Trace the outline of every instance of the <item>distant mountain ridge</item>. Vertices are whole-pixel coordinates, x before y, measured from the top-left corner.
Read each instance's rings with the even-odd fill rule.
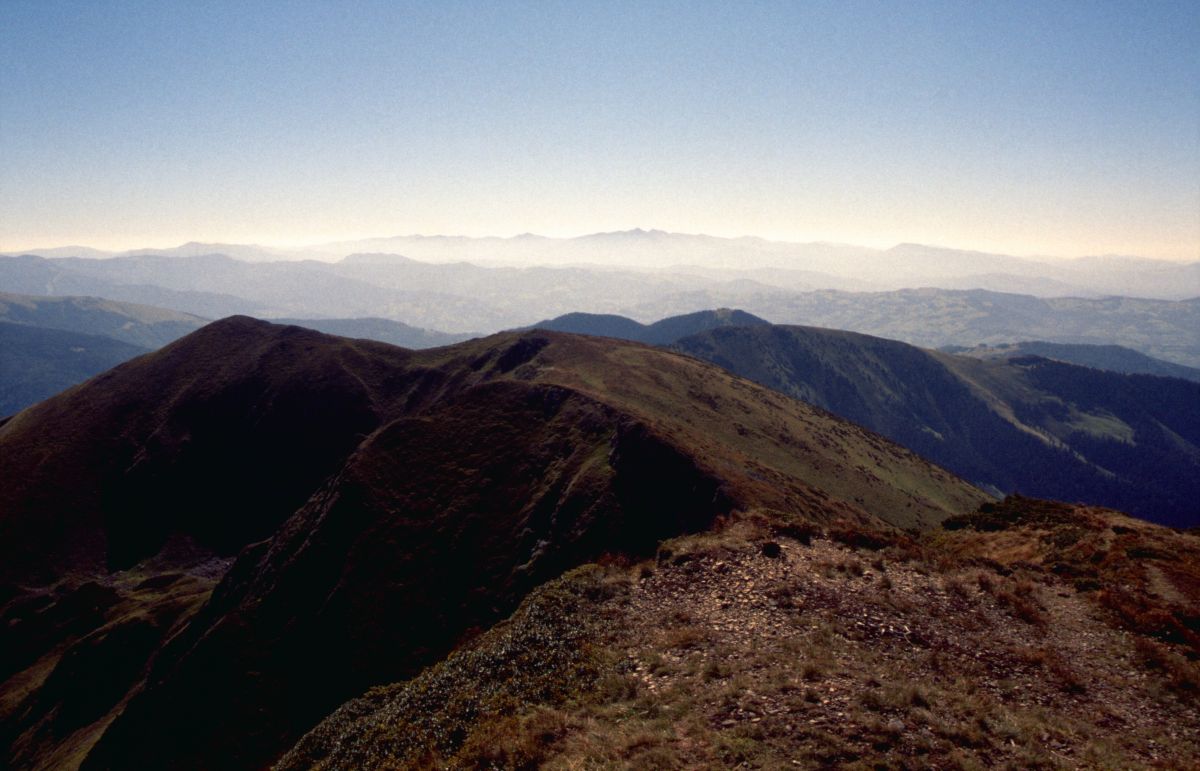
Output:
[[[0,416],[9,415],[143,353],[160,348],[210,322],[194,315],[146,305],[120,302],[94,297],[24,295],[0,292],[0,329],[6,348],[0,352]],[[468,334],[452,334],[414,327],[397,321],[375,318],[336,319],[278,319],[277,323],[292,324],[343,336],[369,339],[409,348],[426,348],[453,344],[472,337]]]
[[[91,335],[101,335],[145,349],[161,347],[208,323],[208,319],[159,307],[121,302],[95,297],[24,295],[0,292],[0,321],[48,329],[56,329]]]
[[[323,319],[304,319],[272,318],[271,323],[298,326],[342,337],[368,339],[410,349],[422,349],[450,345],[476,337],[470,334],[452,334],[410,326],[401,322],[379,318]]]
[[[1118,344],[1185,366],[1200,367],[1200,300],[1181,301],[1125,298],[1047,298],[982,290],[912,289],[867,292],[814,289],[824,283],[819,272],[796,268],[698,269],[674,262],[663,270],[632,270],[607,267],[485,267],[465,262],[433,263],[385,254],[333,263],[313,261],[251,263],[217,255],[189,257],[142,256],[98,259],[18,257],[0,259],[0,290],[42,295],[91,295],[170,308],[210,318],[241,314],[265,318],[385,318],[422,328],[458,334],[483,334],[524,326],[571,312],[614,314],[646,321],[719,307],[736,307],[770,321],[848,329],[932,347],[1038,339],[1064,343]],[[839,279],[841,288],[875,286],[869,282]],[[1036,278],[1003,283],[1006,288],[1027,288]],[[1171,280],[1175,289],[1187,289],[1186,279]]]
[[[192,315],[149,306],[124,303],[93,297],[54,297],[0,293],[0,416],[7,416],[130,359],[160,347],[203,326],[208,321]]]
[[[1163,361],[1122,346],[1055,343],[1035,341],[988,346],[984,345],[973,347],[952,346],[944,349],[947,353],[984,359],[1035,356],[1093,368],[1128,374],[1144,374],[1180,378],[1200,382],[1200,369]]]
[[[666,345],[686,336],[718,327],[767,325],[771,322],[740,310],[722,308],[666,318],[650,324],[642,324],[631,319],[615,315],[579,313],[573,313],[537,323],[530,328],[617,338],[656,345]]]
[[[513,237],[399,236],[320,244],[289,249],[240,244],[192,243],[165,249],[138,249],[115,253],[70,246],[24,252],[49,257],[78,256],[147,256],[191,257],[220,252],[245,261],[312,260],[336,261],[357,253],[398,254],[415,260],[439,263],[468,262],[492,265],[529,266],[585,265],[662,270],[683,266],[739,272],[767,268],[797,270],[825,278],[810,289],[849,288],[844,282],[866,282],[878,290],[927,287],[1029,292],[1041,296],[1099,296],[1121,295],[1178,300],[1200,296],[1200,264],[1108,255],[1068,259],[1017,256],[904,242],[886,249],[823,242],[805,243],[774,241],[756,237],[731,238],[637,229],[558,239],[530,234]]]
[[[857,293],[822,291],[756,297],[739,306],[776,323],[840,329],[893,339],[928,348],[938,348],[948,345],[970,346],[1036,339],[1062,343],[1098,345],[1118,344],[1164,360],[1193,367],[1200,366],[1200,299],[1166,301],[1116,297],[1097,299],[1037,297],[980,290],[958,291],[925,289]],[[665,307],[667,316],[708,298],[690,297],[679,303],[657,303],[654,309]]]

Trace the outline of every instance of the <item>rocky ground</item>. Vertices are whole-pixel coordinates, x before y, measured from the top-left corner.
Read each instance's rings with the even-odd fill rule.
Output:
[[[884,540],[854,532],[819,533],[744,520],[720,532],[668,541],[653,562],[592,567],[558,582],[551,594],[537,593],[513,621],[414,681],[375,691],[335,714],[295,749],[284,766],[343,768],[368,758],[378,767],[717,768],[860,767],[881,768],[1186,768],[1200,756],[1200,680],[1188,646],[1131,631],[1100,589],[1058,573],[1033,548],[1017,549],[1027,559],[1004,561],[979,556],[981,537],[1009,548],[1019,539],[1052,544],[1062,533],[1041,522],[1032,533],[1008,528],[1003,538],[967,528],[915,540],[902,536]],[[1094,523],[1097,537],[1112,540],[1113,528],[1093,510],[1070,520],[1072,528]],[[1162,531],[1186,546],[1200,538]],[[450,721],[438,705],[454,705]]]

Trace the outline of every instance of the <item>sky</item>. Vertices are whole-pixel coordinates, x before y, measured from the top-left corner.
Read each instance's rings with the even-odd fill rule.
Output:
[[[289,245],[398,234],[512,235],[526,231],[558,236],[634,228],[883,246],[916,242],[1028,255],[1132,254],[1169,259],[1200,259],[1200,2],[1179,2],[686,2],[431,3],[379,2],[70,2],[2,0],[0,21],[0,251],[73,244],[115,249],[206,241]]]

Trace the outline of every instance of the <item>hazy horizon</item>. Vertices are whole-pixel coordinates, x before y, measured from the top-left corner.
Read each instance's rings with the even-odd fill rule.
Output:
[[[850,3],[503,5],[309,2],[281,5],[4,3],[0,16],[0,251],[75,245],[122,249],[197,241],[242,244],[315,244],[400,233],[484,235],[535,232],[555,237],[653,227],[674,232],[885,247],[910,242],[1022,256],[1132,255],[1171,260],[1200,260],[1200,7],[1194,3],[1088,4]]]
[[[310,251],[315,256],[330,256],[334,254],[332,247],[364,242],[411,239],[493,241],[516,241],[523,238],[565,241],[586,239],[590,237],[634,234],[678,236],[688,238],[709,238],[730,241],[749,240],[784,246],[815,246],[846,247],[880,252],[911,245],[953,252],[991,254],[1031,261],[1065,262],[1094,258],[1126,258],[1175,262],[1183,264],[1200,261],[1200,256],[1173,258],[1124,253],[1052,254],[1042,253],[1007,253],[959,244],[882,241],[871,243],[823,240],[801,241],[778,239],[750,233],[728,234],[701,232],[679,232],[659,228],[635,226],[627,229],[558,234],[550,234],[525,231],[508,234],[487,233],[479,235],[459,233],[406,233],[386,235],[362,235],[318,241],[233,242],[196,238],[175,242],[150,245],[141,242],[129,241],[103,246],[93,243],[59,243],[7,248],[0,247],[0,254],[63,252],[78,249],[104,253],[108,256],[119,256],[130,252],[151,253],[158,251],[168,252],[195,245],[210,246],[217,250],[223,247],[252,247],[270,251],[278,250],[282,259],[298,259],[297,255]],[[332,250],[322,254],[321,249]]]

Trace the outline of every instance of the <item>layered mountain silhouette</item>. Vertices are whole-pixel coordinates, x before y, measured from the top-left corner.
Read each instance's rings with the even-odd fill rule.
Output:
[[[403,242],[417,250],[410,254],[345,252],[338,263],[313,260],[250,262],[192,245],[172,256],[139,252],[105,259],[62,256],[0,257],[0,290],[41,295],[89,295],[164,307],[213,319],[239,313],[268,318],[385,318],[426,329],[469,335],[522,327],[573,311],[618,315],[645,320],[688,314],[717,307],[736,307],[773,322],[846,329],[930,347],[1036,340],[1075,344],[1121,345],[1184,366],[1200,367],[1200,266],[1117,259],[1084,261],[1070,268],[1070,276],[1096,277],[1116,265],[1121,277],[1102,293],[1074,291],[1068,283],[1046,297],[1033,295],[1054,283],[1036,271],[978,283],[969,275],[954,275],[932,283],[903,271],[903,265],[984,264],[998,256],[956,253],[951,261],[940,251],[914,246],[871,255],[863,269],[909,275],[895,291],[877,291],[896,284],[824,275],[821,261],[851,259],[853,247],[783,252],[762,264],[731,259],[737,249],[755,249],[756,240],[724,240],[651,233],[601,234],[584,242],[608,255],[653,253],[668,263],[653,271],[634,258],[626,267],[580,262],[537,267],[537,239],[417,239]],[[527,250],[524,266],[447,261],[468,241],[470,248],[455,260],[485,254],[489,248]],[[1147,299],[1104,296],[1117,290],[1137,295],[1143,279],[1169,288],[1169,292],[1150,292]],[[703,256],[710,246],[729,256],[730,267],[713,267]],[[675,259],[670,244],[681,246]]]
[[[1108,255],[1072,259],[1032,258],[911,243],[880,249],[837,243],[791,243],[752,237],[727,238],[635,228],[624,231],[594,233],[572,238],[554,238],[525,233],[511,238],[413,235],[375,238],[282,249],[249,244],[187,243],[177,247],[108,252],[78,246],[36,250],[30,253],[46,257],[168,257],[178,259],[223,254],[245,262],[336,260],[364,255],[359,263],[414,261],[485,264],[625,267],[635,265],[658,269],[719,270],[731,277],[745,277],[756,271],[784,271],[796,274],[785,281],[791,283],[802,274],[809,289],[889,289],[929,286],[951,289],[987,289],[992,291],[1033,293],[1042,296],[1102,296],[1119,294],[1187,300],[1200,294],[1200,264]]]
[[[751,293],[736,300],[717,292],[688,293],[633,306],[623,313],[640,318],[654,318],[725,305],[737,306],[776,323],[841,329],[898,340],[923,347],[938,348],[950,345],[1004,344],[1022,340],[1039,340],[1075,344],[1125,346],[1154,357],[1192,367],[1200,366],[1200,298],[1172,302],[1121,297],[1091,298],[1041,298],[1028,295],[979,290],[963,291],[929,288],[881,292],[846,292],[834,291]]]
[[[91,297],[20,295],[0,292],[0,338],[5,344],[0,350],[0,417],[9,415],[132,358],[172,342],[209,322],[205,318],[157,307]],[[277,323],[295,325],[348,337],[376,340],[408,348],[427,348],[452,344],[473,337],[467,334],[451,334],[415,327],[389,319],[376,318],[328,319],[277,319]]]
[[[657,345],[665,345],[676,341],[683,337],[718,327],[768,325],[767,321],[743,311],[723,308],[671,317],[646,325],[621,316],[606,314],[572,313],[534,324],[534,328],[623,339]]]
[[[19,413],[0,428],[0,595],[3,599],[4,696],[0,724],[9,766],[82,765],[86,768],[262,767],[337,706],[372,685],[411,676],[510,612],[530,590],[577,564],[614,555],[648,555],[662,539],[752,512],[778,519],[891,533],[897,527],[928,527],[986,502],[986,494],[880,436],[687,356],[632,343],[538,331],[511,333],[421,352],[237,317],[213,324]]]

